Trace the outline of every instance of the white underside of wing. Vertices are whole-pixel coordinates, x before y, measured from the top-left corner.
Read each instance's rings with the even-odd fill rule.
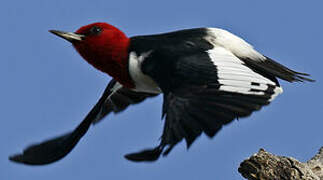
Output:
[[[123,87],[122,84],[118,83],[120,82],[115,82],[117,83],[111,88],[112,93],[109,95],[107,99],[110,99],[110,97]]]
[[[113,103],[113,101],[111,99],[111,98],[115,93],[122,88],[123,88],[122,84],[121,84],[118,82],[117,81],[111,89],[110,88],[111,93],[110,94],[105,100],[105,105],[109,100],[111,103],[112,105]],[[98,114],[96,116],[92,121],[93,124],[95,124],[102,120],[103,117],[105,116],[104,111],[105,106],[103,104],[103,107],[102,105]]]
[[[279,94],[283,92],[282,88],[277,85],[276,83],[265,77],[253,71],[245,65],[243,61],[242,61],[237,57],[230,51],[223,47],[219,46],[215,46],[214,48],[208,51],[208,53],[214,65],[216,66],[218,74],[218,80],[221,85],[219,90],[238,93],[244,94],[257,95],[265,95],[265,91],[270,87],[268,86],[274,86],[274,94],[271,95],[271,101]]]

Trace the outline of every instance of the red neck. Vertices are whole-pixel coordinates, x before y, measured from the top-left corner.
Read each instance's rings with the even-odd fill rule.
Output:
[[[133,88],[135,87],[134,83],[131,78],[128,69],[128,48],[130,43],[130,39],[125,36],[122,32],[118,30],[112,29],[111,31],[107,31],[103,32],[103,36],[93,37],[88,37],[84,39],[82,43],[75,43],[74,46],[83,58],[89,63],[99,70],[108,74],[111,76],[124,86],[128,88]]]

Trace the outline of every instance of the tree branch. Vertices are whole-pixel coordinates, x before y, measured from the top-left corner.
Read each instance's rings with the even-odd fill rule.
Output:
[[[263,149],[260,149],[259,152],[253,155],[249,158],[243,161],[238,169],[239,173],[245,178],[249,180],[323,180],[323,147],[321,147],[318,153],[313,158],[308,161],[303,163],[291,157],[279,156],[274,155],[268,152]]]

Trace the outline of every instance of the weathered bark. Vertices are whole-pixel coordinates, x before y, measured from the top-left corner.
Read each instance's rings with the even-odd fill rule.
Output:
[[[238,170],[245,179],[252,180],[323,180],[323,148],[322,146],[318,153],[312,159],[308,161],[303,163],[291,157],[277,156],[265,151],[264,149],[260,149],[259,152],[253,155],[249,158],[243,161],[240,165]]]

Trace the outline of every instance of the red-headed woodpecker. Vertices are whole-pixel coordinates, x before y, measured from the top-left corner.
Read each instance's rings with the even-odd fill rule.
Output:
[[[11,156],[10,160],[24,164],[37,165],[52,163],[62,158],[68,154],[87,131],[90,125],[99,121],[111,112],[117,113],[126,109],[129,105],[138,103],[162,93],[164,101],[162,113],[165,123],[160,143],[157,147],[139,152],[126,155],[127,159],[134,161],[153,161],[158,159],[161,154],[167,155],[178,142],[185,139],[188,148],[202,132],[212,138],[222,127],[235,119],[249,116],[253,112],[259,110],[263,106],[268,105],[282,90],[277,78],[290,82],[314,81],[308,78],[308,74],[296,72],[280,64],[256,51],[252,46],[242,39],[227,31],[216,28],[202,28],[190,29],[155,35],[137,36],[129,38],[121,31],[115,27],[106,23],[94,23],[82,27],[74,33],[52,30],[50,32],[71,42],[80,55],[89,63],[101,71],[108,74],[113,78],[108,85],[100,99],[78,127],[73,131],[40,144],[30,146],[21,154]]]

